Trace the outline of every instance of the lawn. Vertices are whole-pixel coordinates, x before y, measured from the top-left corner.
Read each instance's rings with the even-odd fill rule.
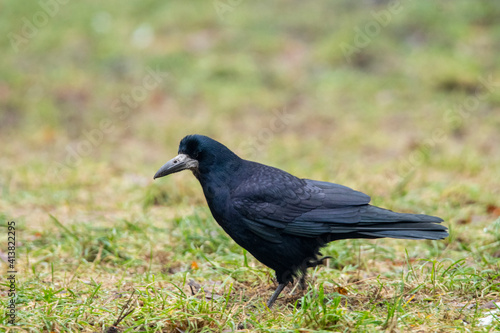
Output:
[[[0,226],[2,234],[0,245],[0,332],[111,332],[114,325],[122,332],[412,332],[500,332],[500,24],[500,3],[492,1],[291,1],[259,2],[223,0],[203,1],[75,1],[2,2],[0,76]],[[273,273],[232,241],[213,220],[197,181],[188,171],[153,181],[153,175],[163,163],[176,155],[179,140],[191,133],[205,134],[219,140],[242,157],[280,168],[300,177],[340,183],[371,195],[373,204],[392,210],[441,216],[451,235],[443,241],[351,240],[332,242],[321,252],[332,257],[326,264],[309,271],[308,289],[301,292],[294,284],[287,287],[271,311],[264,305],[276,287]],[[15,304],[15,325],[9,324],[9,305]],[[8,244],[8,231],[15,232],[15,246]]]

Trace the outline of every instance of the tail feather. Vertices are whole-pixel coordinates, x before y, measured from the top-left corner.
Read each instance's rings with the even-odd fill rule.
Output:
[[[397,230],[393,231],[388,231],[366,232],[359,232],[360,236],[361,235],[377,238],[385,238],[408,239],[422,239],[437,240],[446,238],[448,236],[448,232],[444,230],[427,231],[419,230],[411,230],[407,231],[401,230]]]
[[[283,230],[287,234],[304,237],[316,237],[319,235],[325,235],[325,242],[339,239],[358,238],[383,238],[387,237],[391,238],[412,239],[442,239],[448,236],[447,228],[439,223],[443,222],[442,218],[420,214],[416,214],[398,213],[385,209],[369,205],[362,205],[357,211],[350,207],[346,211],[352,214],[344,219],[344,214],[340,219],[339,215],[329,216],[324,214],[324,211],[313,211],[314,213],[303,214],[300,218],[286,224]],[[276,229],[267,228],[265,233],[261,231],[262,227],[258,229],[254,228],[258,232],[260,236],[270,241],[276,239],[269,231],[275,232]],[[249,221],[248,224],[252,228],[254,222]],[[353,211],[359,214],[353,214]]]
[[[385,222],[389,223],[396,222],[424,222],[439,223],[443,222],[443,219],[433,216],[422,214],[417,214],[401,213],[395,212],[375,206],[367,205],[365,210],[362,212],[360,221],[361,223],[380,222]]]
[[[404,239],[429,239],[433,240],[442,239],[448,236],[447,227],[436,223],[444,222],[441,218],[422,214],[415,214],[399,213],[373,206],[367,206],[367,209],[362,213],[360,221],[356,228],[356,232],[364,236],[378,238],[382,238],[386,237]]]

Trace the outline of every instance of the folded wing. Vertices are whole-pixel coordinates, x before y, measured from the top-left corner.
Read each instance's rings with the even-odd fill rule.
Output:
[[[369,205],[370,196],[344,186],[332,183],[297,178],[283,171],[269,167],[264,167],[255,177],[251,177],[240,185],[232,195],[232,205],[243,217],[250,230],[260,237],[270,242],[279,243],[281,234],[286,234],[305,237],[315,237],[326,234],[350,234],[350,238],[357,236],[361,238],[377,238],[384,237],[414,239],[440,239],[447,236],[446,227],[435,224],[442,222],[441,218],[426,215],[398,213],[392,211]]]

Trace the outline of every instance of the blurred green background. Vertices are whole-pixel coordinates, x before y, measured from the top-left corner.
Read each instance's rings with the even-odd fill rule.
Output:
[[[49,212],[90,200],[96,210],[117,196],[133,205],[137,198],[131,199],[124,181],[146,187],[159,166],[176,153],[177,144],[185,134],[198,133],[214,137],[244,157],[272,164],[301,176],[345,183],[374,195],[388,195],[399,185],[420,177],[440,183],[440,188],[475,187],[474,195],[488,201],[498,197],[500,122],[500,26],[496,20],[500,12],[500,3],[489,1],[434,2],[430,1],[346,1],[305,3],[298,1],[277,1],[270,3],[243,1],[166,1],[54,2],[4,2],[1,6],[2,56],[0,60],[0,122],[2,146],[0,173],[2,180],[1,208],[10,216],[28,218],[31,224],[48,218],[34,213],[38,210]],[[187,173],[162,182],[172,199],[203,203],[201,192]],[[114,194],[111,183],[124,190]],[[150,83],[151,71],[159,73]],[[190,184],[180,192],[179,185]]]
[[[497,205],[500,192],[500,2],[496,1],[298,1],[87,1],[47,0],[38,2],[10,1],[0,2],[0,56],[0,212],[5,220],[17,220],[22,228],[21,247],[56,230],[50,215],[57,217],[61,224],[88,223],[95,226],[112,226],[123,219],[174,226],[171,221],[206,205],[197,181],[187,172],[153,182],[151,178],[161,165],[176,154],[178,143],[184,135],[196,133],[212,136],[245,158],[279,167],[301,177],[341,183],[372,195],[374,204],[401,211],[422,212],[443,217],[452,232],[446,244],[453,259],[471,255],[466,244],[488,240],[492,233],[488,228],[500,215]],[[491,248],[491,259],[500,254]],[[212,220],[210,228],[219,229]]]

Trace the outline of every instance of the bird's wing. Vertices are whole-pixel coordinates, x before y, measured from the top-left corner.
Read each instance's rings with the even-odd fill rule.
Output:
[[[370,197],[362,193],[341,185],[330,183],[297,178],[281,170],[268,167],[262,167],[245,181],[241,183],[231,196],[233,206],[243,217],[250,230],[259,236],[271,242],[279,242],[279,234],[284,233],[306,237],[314,237],[331,231],[332,223],[349,224],[360,222],[360,207],[369,203]]]

